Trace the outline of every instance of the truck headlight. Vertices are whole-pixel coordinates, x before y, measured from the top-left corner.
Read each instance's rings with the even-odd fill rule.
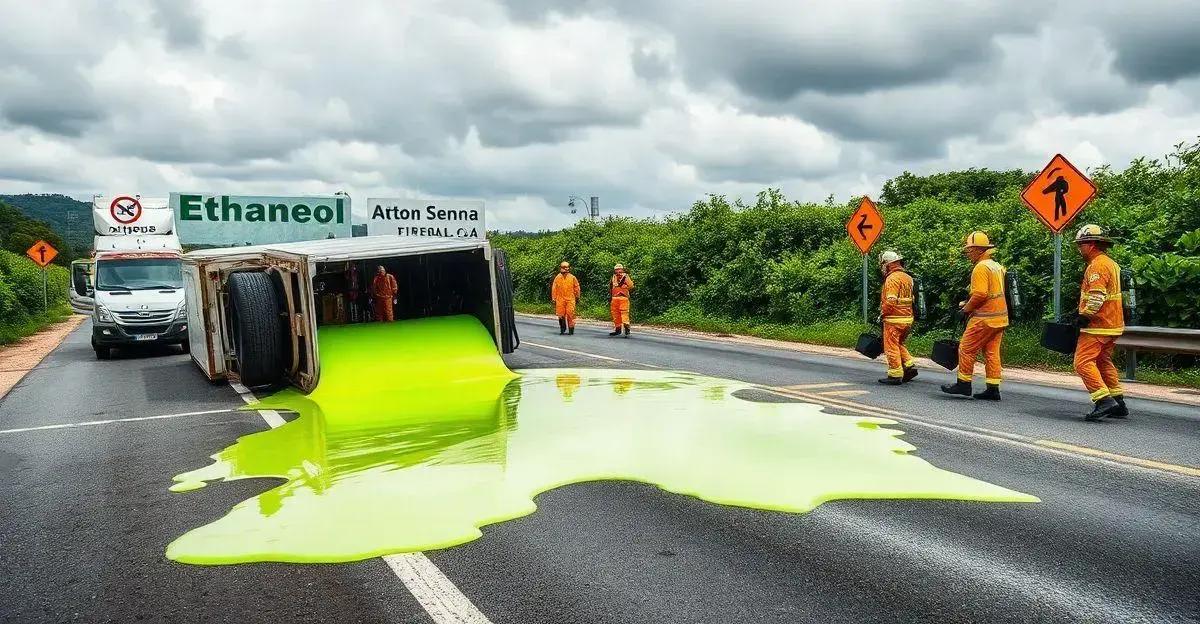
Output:
[[[187,316],[187,312],[186,303],[181,303],[178,308],[175,316],[175,320],[186,320]]]
[[[113,323],[113,315],[102,305],[96,303],[95,310],[96,318],[99,322],[108,323]]]

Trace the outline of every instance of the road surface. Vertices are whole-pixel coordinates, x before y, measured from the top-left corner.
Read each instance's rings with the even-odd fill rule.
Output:
[[[877,385],[883,364],[641,331],[631,339],[609,339],[601,328],[584,326],[573,337],[559,337],[555,322],[525,318],[519,323],[525,345],[507,360],[512,367],[672,367],[761,385],[748,399],[823,402],[834,412],[895,417],[918,455],[944,468],[1038,496],[1038,504],[855,500],[831,502],[803,516],[725,507],[631,483],[609,482],[569,486],[542,494],[534,515],[484,528],[484,537],[460,547],[418,555],[334,565],[263,564],[211,567],[181,565],[164,559],[165,544],[276,482],[246,479],[181,495],[166,491],[173,474],[207,464],[207,456],[238,437],[268,427],[257,412],[236,412],[244,399],[227,384],[209,384],[186,357],[171,349],[95,361],[86,322],[0,402],[0,621],[7,622],[588,622],[1200,622],[1200,476],[1188,467],[1200,466],[1200,408],[1132,399],[1130,422],[1082,423],[1085,392],[1006,382],[1004,403],[985,404],[941,396],[935,385],[951,380],[951,374],[924,370],[914,383],[899,389]]]

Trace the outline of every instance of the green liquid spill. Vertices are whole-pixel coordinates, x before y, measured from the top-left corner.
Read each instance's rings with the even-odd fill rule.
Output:
[[[177,476],[175,490],[201,488],[206,481],[276,476],[286,483],[236,505],[225,517],[177,538],[167,549],[168,558],[193,564],[225,564],[262,561],[337,562],[454,546],[480,537],[479,527],[531,514],[536,494],[568,484],[609,479],[640,481],[716,503],[790,512],[806,512],[829,500],[859,498],[914,498],[1036,503],[1038,498],[937,468],[916,456],[886,419],[828,415],[815,405],[754,403],[732,396],[746,384],[679,372],[596,370],[530,370],[516,376],[503,365],[486,330],[472,317],[448,317],[384,324],[332,327],[321,329],[322,380],[310,396],[287,389],[249,408],[294,410],[299,416],[283,426],[243,437],[215,456],[213,465]]]

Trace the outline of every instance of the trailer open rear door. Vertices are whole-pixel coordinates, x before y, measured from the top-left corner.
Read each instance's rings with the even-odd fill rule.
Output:
[[[499,331],[502,353],[512,353],[519,347],[520,341],[516,326],[513,304],[513,285],[505,251],[498,249],[493,249],[496,278],[496,288],[499,307],[500,325]]]

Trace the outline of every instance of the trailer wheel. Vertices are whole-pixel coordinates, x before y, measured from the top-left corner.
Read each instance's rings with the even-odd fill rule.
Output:
[[[240,272],[229,275],[227,286],[233,313],[232,323],[233,340],[237,353],[241,382],[248,387],[278,383],[282,379],[284,345],[281,313],[274,287],[270,278],[263,272]]]

